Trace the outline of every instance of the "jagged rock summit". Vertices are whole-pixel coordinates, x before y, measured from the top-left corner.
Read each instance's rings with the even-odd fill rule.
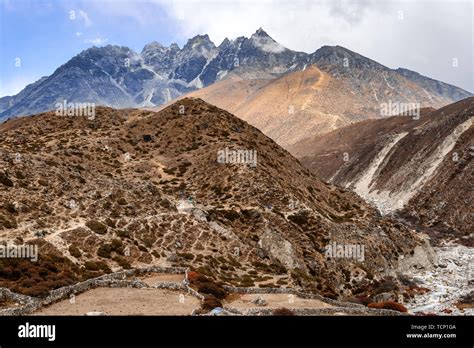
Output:
[[[435,108],[466,97],[471,94],[458,88],[403,69],[393,70],[340,46],[325,46],[311,54],[291,50],[278,43],[260,27],[250,38],[240,37],[233,40],[226,39],[217,48],[207,35],[198,35],[188,40],[182,49],[175,42],[168,47],[156,42],[147,44],[140,54],[126,47],[108,45],[103,47],[92,47],[80,53],[54,71],[52,75],[43,78],[28,86],[17,95],[0,98],[0,120],[23,115],[28,115],[55,109],[55,105],[64,101],[75,103],[90,103],[117,108],[132,107],[151,107],[164,104],[184,94],[212,85],[216,82],[237,76],[247,81],[273,80],[292,73],[298,73],[311,66],[315,66],[331,76],[344,78],[342,93],[348,95],[356,92],[355,100],[348,99],[347,104],[354,108],[348,118],[367,117],[373,105],[364,106],[360,96],[369,96],[381,99],[387,91],[393,93],[392,99],[400,97],[429,101]],[[230,111],[247,120],[256,112],[242,115],[231,107]],[[336,114],[342,118],[339,123],[345,123],[345,109]],[[224,103],[208,100],[219,106]],[[249,108],[255,109],[256,105],[250,104]],[[294,107],[299,112],[299,104]],[[331,111],[323,109],[324,114]],[[334,86],[336,90],[342,86]]]

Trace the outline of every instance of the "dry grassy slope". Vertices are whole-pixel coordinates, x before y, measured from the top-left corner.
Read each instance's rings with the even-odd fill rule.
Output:
[[[310,66],[306,70],[294,72],[272,80],[242,80],[238,81],[234,78],[227,78],[203,89],[192,92],[189,96],[201,98],[206,101],[227,110],[261,130],[267,135],[284,147],[310,135],[323,133],[350,122],[344,115],[344,104],[350,104],[356,110],[360,107],[356,97],[346,91],[343,85],[318,69],[314,66]],[[332,103],[332,98],[346,92],[345,103]]]
[[[406,210],[404,214],[413,218],[432,233],[436,231],[448,232],[456,237],[465,236],[460,240],[464,243],[472,243],[472,216],[469,208],[472,203],[472,170],[471,165],[472,127],[467,124],[474,115],[474,98],[469,98],[434,111],[425,109],[420,120],[414,120],[410,117],[399,116],[386,119],[365,121],[339,129],[322,136],[303,140],[289,150],[300,159],[303,165],[322,178],[336,184],[344,186],[352,186],[362,178],[377,156],[395,135],[407,134],[394,145],[375,171],[370,194],[384,192],[389,194],[376,196],[379,202],[401,199],[405,199]],[[449,138],[462,123],[467,126],[450,151],[445,145],[450,143]],[[430,171],[431,166],[437,169],[423,181],[417,182]],[[413,190],[413,196],[409,197],[403,194]],[[344,162],[344,153],[348,154],[348,161]],[[444,147],[448,153],[440,152]],[[452,160],[457,156],[458,160]]]
[[[401,75],[394,72],[353,68],[342,68],[336,64],[322,65],[314,64],[301,71],[291,72],[273,80],[249,80],[236,77],[226,78],[210,86],[190,93],[185,96],[198,97],[212,104],[227,110],[258,128],[265,134],[287,149],[301,140],[323,134],[358,121],[381,117],[381,104],[390,102],[395,103],[420,103],[421,107],[441,107],[451,102],[449,99],[429,94],[420,86]]]
[[[225,111],[197,99],[185,99],[158,112],[98,108],[95,120],[76,117],[59,117],[51,113],[12,120],[0,125],[0,175],[0,238],[4,240],[31,241],[40,239],[70,261],[76,277],[87,277],[98,268],[107,271],[105,264],[113,269],[150,264],[190,266],[228,284],[247,286],[270,279],[273,286],[299,286],[332,296],[365,290],[372,279],[379,279],[385,270],[396,267],[399,255],[411,253],[420,240],[400,224],[378,218],[373,209],[350,191],[322,183],[288,153],[254,127]],[[328,242],[365,244],[365,261],[343,260],[326,260],[322,250]],[[254,168],[245,165],[216,163],[217,151],[226,148],[258,150],[258,165]],[[23,278],[0,272],[0,283],[24,292]],[[190,196],[194,205],[185,209]],[[150,135],[153,141],[144,141],[143,135]]]
[[[267,84],[271,82],[274,78],[262,79],[245,79],[233,72],[231,72],[223,79],[205,88],[196,91],[194,96],[202,99],[225,110],[234,110],[229,112],[234,113],[245,105],[252,96]],[[158,107],[159,110],[175,102],[174,100],[164,107]],[[177,100],[185,98],[184,95]]]
[[[296,157],[301,159],[302,163],[313,172],[326,181],[330,180],[336,172],[341,173],[341,180],[338,175],[335,182],[343,183],[343,179],[351,180],[357,173],[362,171],[369,165],[371,161],[384,145],[386,137],[396,133],[409,131],[418,126],[430,121],[427,116],[435,109],[427,108],[420,111],[420,120],[415,120],[410,117],[405,117],[397,116],[375,120],[366,120],[355,123],[348,126],[339,128],[326,134],[307,138],[300,141],[289,147],[289,151]],[[355,161],[350,161],[351,165],[345,165],[343,153],[348,153],[349,158],[358,159]],[[342,177],[346,169],[347,173]]]

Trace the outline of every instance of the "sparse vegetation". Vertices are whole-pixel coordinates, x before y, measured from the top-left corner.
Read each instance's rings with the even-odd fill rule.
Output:
[[[407,312],[407,308],[403,305],[397,302],[391,301],[384,301],[386,302],[370,303],[368,304],[368,308],[379,309],[388,309],[395,310],[401,312]]]
[[[5,186],[9,187],[13,187],[14,186],[13,181],[9,179],[8,175],[4,173],[0,173],[0,183],[4,185]]]
[[[288,219],[294,223],[300,226],[304,226],[308,224],[309,219],[309,215],[307,211],[302,211],[288,216]]]
[[[117,256],[113,258],[113,259],[118,265],[124,269],[131,269],[132,267],[130,263],[125,258],[118,256]]]
[[[206,295],[202,303],[202,309],[208,311],[218,307],[222,307],[222,303],[219,299],[212,295]]]
[[[80,269],[67,259],[61,256],[51,253],[41,253],[37,262],[32,262],[26,259],[0,259],[0,287],[6,287],[15,292],[31,296],[44,296],[48,294],[50,290],[65,286],[70,285],[80,280],[82,276]]]
[[[86,226],[94,232],[101,235],[106,233],[107,232],[107,228],[106,225],[105,225],[100,222],[96,220],[91,220],[86,223]]]
[[[114,252],[121,255],[123,254],[123,245],[121,241],[117,239],[113,239],[110,244],[108,243],[100,245],[97,251],[97,255],[104,258],[111,258],[111,253]]]
[[[281,308],[274,309],[272,314],[275,316],[295,316],[294,312],[287,308],[281,307]]]
[[[72,245],[69,247],[69,251],[72,256],[78,258],[80,258],[82,254],[80,250],[77,246]]]

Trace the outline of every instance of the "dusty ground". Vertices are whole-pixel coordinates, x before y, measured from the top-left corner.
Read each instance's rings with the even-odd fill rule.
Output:
[[[183,293],[161,289],[112,288],[96,288],[79,295],[75,296],[75,303],[71,303],[69,299],[58,302],[40,310],[34,313],[34,315],[83,315],[89,312],[104,312],[108,315],[189,315],[196,308],[200,308],[200,301],[196,298]]]
[[[83,315],[89,312],[103,312],[109,315],[189,315],[193,309],[201,307],[199,300],[187,294],[163,289],[110,288],[96,288],[88,291],[75,297],[75,303],[71,303],[70,299],[61,301],[44,308],[34,313],[34,315]],[[293,295],[285,294],[232,294],[223,302],[224,306],[232,307],[243,310],[253,308],[323,308],[332,306],[319,300],[309,299],[303,299]],[[139,278],[145,283],[152,286],[159,282],[183,282],[184,274],[148,274]],[[250,301],[260,297],[268,303],[265,307],[259,307]]]
[[[234,307],[238,309],[261,308],[279,308],[283,307],[288,308],[321,308],[332,307],[331,305],[315,299],[303,299],[293,295],[285,294],[249,294],[237,295],[231,295],[231,296],[228,300],[224,301],[224,306]],[[250,301],[259,297],[263,299],[268,303],[265,307],[258,307]]]
[[[75,304],[68,299],[55,303],[34,313],[34,315],[83,315],[89,312],[103,312],[109,315],[189,315],[195,309],[200,307],[200,300],[186,294],[168,290],[160,289],[111,288],[96,288],[75,297]],[[326,308],[332,306],[319,300],[309,299],[303,299],[293,295],[283,294],[233,294],[225,301],[223,305],[239,309],[262,308]],[[172,278],[177,278],[176,275],[158,275],[153,277],[149,277],[143,280],[149,282],[153,279],[160,280]],[[258,297],[264,299],[268,304],[264,307],[258,307],[250,301]]]

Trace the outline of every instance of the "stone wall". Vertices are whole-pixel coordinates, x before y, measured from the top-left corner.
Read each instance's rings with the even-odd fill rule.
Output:
[[[20,305],[18,307],[8,308],[0,310],[0,315],[11,316],[23,315],[26,311],[28,313],[37,308],[39,301],[35,298],[20,294],[15,293],[10,290],[6,288],[0,288],[0,298],[10,300]]]
[[[333,316],[338,315],[342,316],[349,315],[360,315],[383,316],[393,316],[406,315],[405,313],[389,310],[376,310],[365,307],[359,308],[337,307],[330,307],[326,308],[289,308],[293,313],[298,316]],[[266,308],[253,308],[245,311],[241,315],[250,316],[264,316],[273,315],[274,309]]]
[[[151,266],[143,268],[121,271],[104,275],[71,285],[50,291],[49,295],[45,298],[36,298],[15,293],[6,288],[0,288],[0,298],[4,299],[8,299],[19,304],[18,307],[4,309],[0,310],[0,316],[18,316],[30,314],[40,308],[68,298],[72,295],[76,295],[98,287],[112,287],[153,288],[186,291],[201,300],[204,297],[188,286],[187,273],[187,269],[182,267],[169,267]],[[182,284],[170,282],[161,282],[154,286],[150,286],[138,279],[127,280],[126,277],[143,275],[147,273],[185,274],[185,280]]]
[[[225,289],[230,292],[244,294],[290,294],[306,299],[314,299],[337,307],[356,308],[368,308],[360,304],[348,302],[344,302],[327,298],[317,294],[309,293],[305,293],[294,289],[288,288],[272,288],[236,287],[223,285]]]
[[[114,287],[147,288],[166,289],[176,291],[184,291],[197,298],[202,302],[205,297],[189,286],[188,273],[189,269],[180,267],[168,267],[152,266],[138,269],[126,270],[108,274],[72,285],[53,290],[46,298],[40,299],[15,293],[6,288],[0,288],[0,299],[8,299],[19,304],[19,307],[0,309],[0,316],[17,316],[28,315],[40,308],[68,298],[72,295],[76,295],[98,287]],[[327,298],[317,294],[305,293],[298,290],[287,288],[250,288],[228,286],[224,285],[225,290],[232,293],[249,294],[291,294],[301,298],[318,300],[333,306],[326,308],[292,308],[291,311],[297,315],[379,315],[390,316],[407,314],[391,310],[377,309],[371,309],[359,304],[338,301]],[[143,275],[147,273],[184,274],[184,279],[182,283],[170,282],[160,282],[152,287],[138,279],[125,279],[129,277]],[[223,309],[231,315],[247,315],[256,316],[273,315],[273,309],[267,308],[254,308],[243,311],[230,307],[226,307]],[[191,315],[197,315],[195,310]]]

